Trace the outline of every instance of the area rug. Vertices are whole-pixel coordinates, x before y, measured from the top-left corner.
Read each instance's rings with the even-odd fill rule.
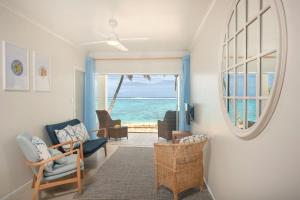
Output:
[[[155,188],[154,167],[153,160],[154,152],[153,148],[147,147],[119,147],[116,151],[100,168],[93,177],[90,184],[85,186],[82,194],[74,196],[74,199],[83,200],[169,200],[173,199],[173,195],[171,191],[166,188],[162,187],[157,192]],[[210,200],[212,199],[210,195],[207,191],[202,192],[197,189],[192,189],[179,194],[179,199],[194,200]]]

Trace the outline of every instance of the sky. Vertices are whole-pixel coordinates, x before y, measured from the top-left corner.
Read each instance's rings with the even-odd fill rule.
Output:
[[[122,97],[149,98],[160,98],[158,97],[174,98],[176,97],[175,84],[175,75],[151,75],[151,80],[144,78],[143,75],[133,75],[133,79],[131,81],[125,76],[120,90],[118,96],[118,97]],[[108,97],[112,97],[116,89],[120,79],[120,75],[108,75]]]

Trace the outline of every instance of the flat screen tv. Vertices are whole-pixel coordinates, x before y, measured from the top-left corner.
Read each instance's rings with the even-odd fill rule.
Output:
[[[186,104],[185,106],[186,110],[185,108],[186,114],[186,120],[188,125],[190,125],[193,120],[194,122],[194,105],[192,104]]]

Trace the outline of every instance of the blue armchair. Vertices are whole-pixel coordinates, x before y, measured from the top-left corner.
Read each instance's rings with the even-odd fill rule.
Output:
[[[107,156],[107,151],[106,147],[107,139],[105,138],[98,138],[97,139],[85,141],[82,146],[83,146],[82,152],[83,150],[83,156],[85,157],[89,157],[99,149],[102,147],[104,148],[105,152],[105,156]],[[48,125],[46,125],[46,129],[48,133],[50,139],[53,145],[59,144],[59,141],[55,133],[55,130],[60,130],[64,128],[68,125],[73,126],[81,123],[78,119],[74,119],[72,120],[56,124]],[[61,147],[59,150],[63,152],[65,152],[64,151]]]
[[[22,133],[17,136],[16,140],[26,159],[25,164],[31,168],[34,175],[32,185],[33,191],[32,196],[32,200],[38,200],[39,196],[39,190],[50,188],[55,186],[67,184],[72,183],[77,183],[77,188],[78,192],[81,192],[81,172],[84,168],[84,164],[80,156],[79,148],[74,151],[72,147],[69,151],[62,154],[51,157],[46,160],[41,160],[35,146],[32,143],[32,136],[27,133]],[[63,163],[58,163],[53,165],[53,171],[49,172],[44,170],[47,163],[51,162],[56,161],[63,158],[65,159]],[[72,144],[72,141],[69,142],[48,147],[48,149],[54,149],[68,143]],[[75,177],[73,176],[69,176],[75,173]]]

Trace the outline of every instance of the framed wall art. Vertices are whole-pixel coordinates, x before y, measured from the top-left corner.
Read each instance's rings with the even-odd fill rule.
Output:
[[[4,41],[2,42],[3,62],[3,89],[5,90],[20,91],[25,91],[29,90],[29,68],[28,59],[29,61],[28,49],[19,47],[13,44]]]
[[[51,89],[51,72],[50,61],[49,57],[42,54],[34,51],[32,56],[33,62],[33,87],[34,91],[50,91]]]

